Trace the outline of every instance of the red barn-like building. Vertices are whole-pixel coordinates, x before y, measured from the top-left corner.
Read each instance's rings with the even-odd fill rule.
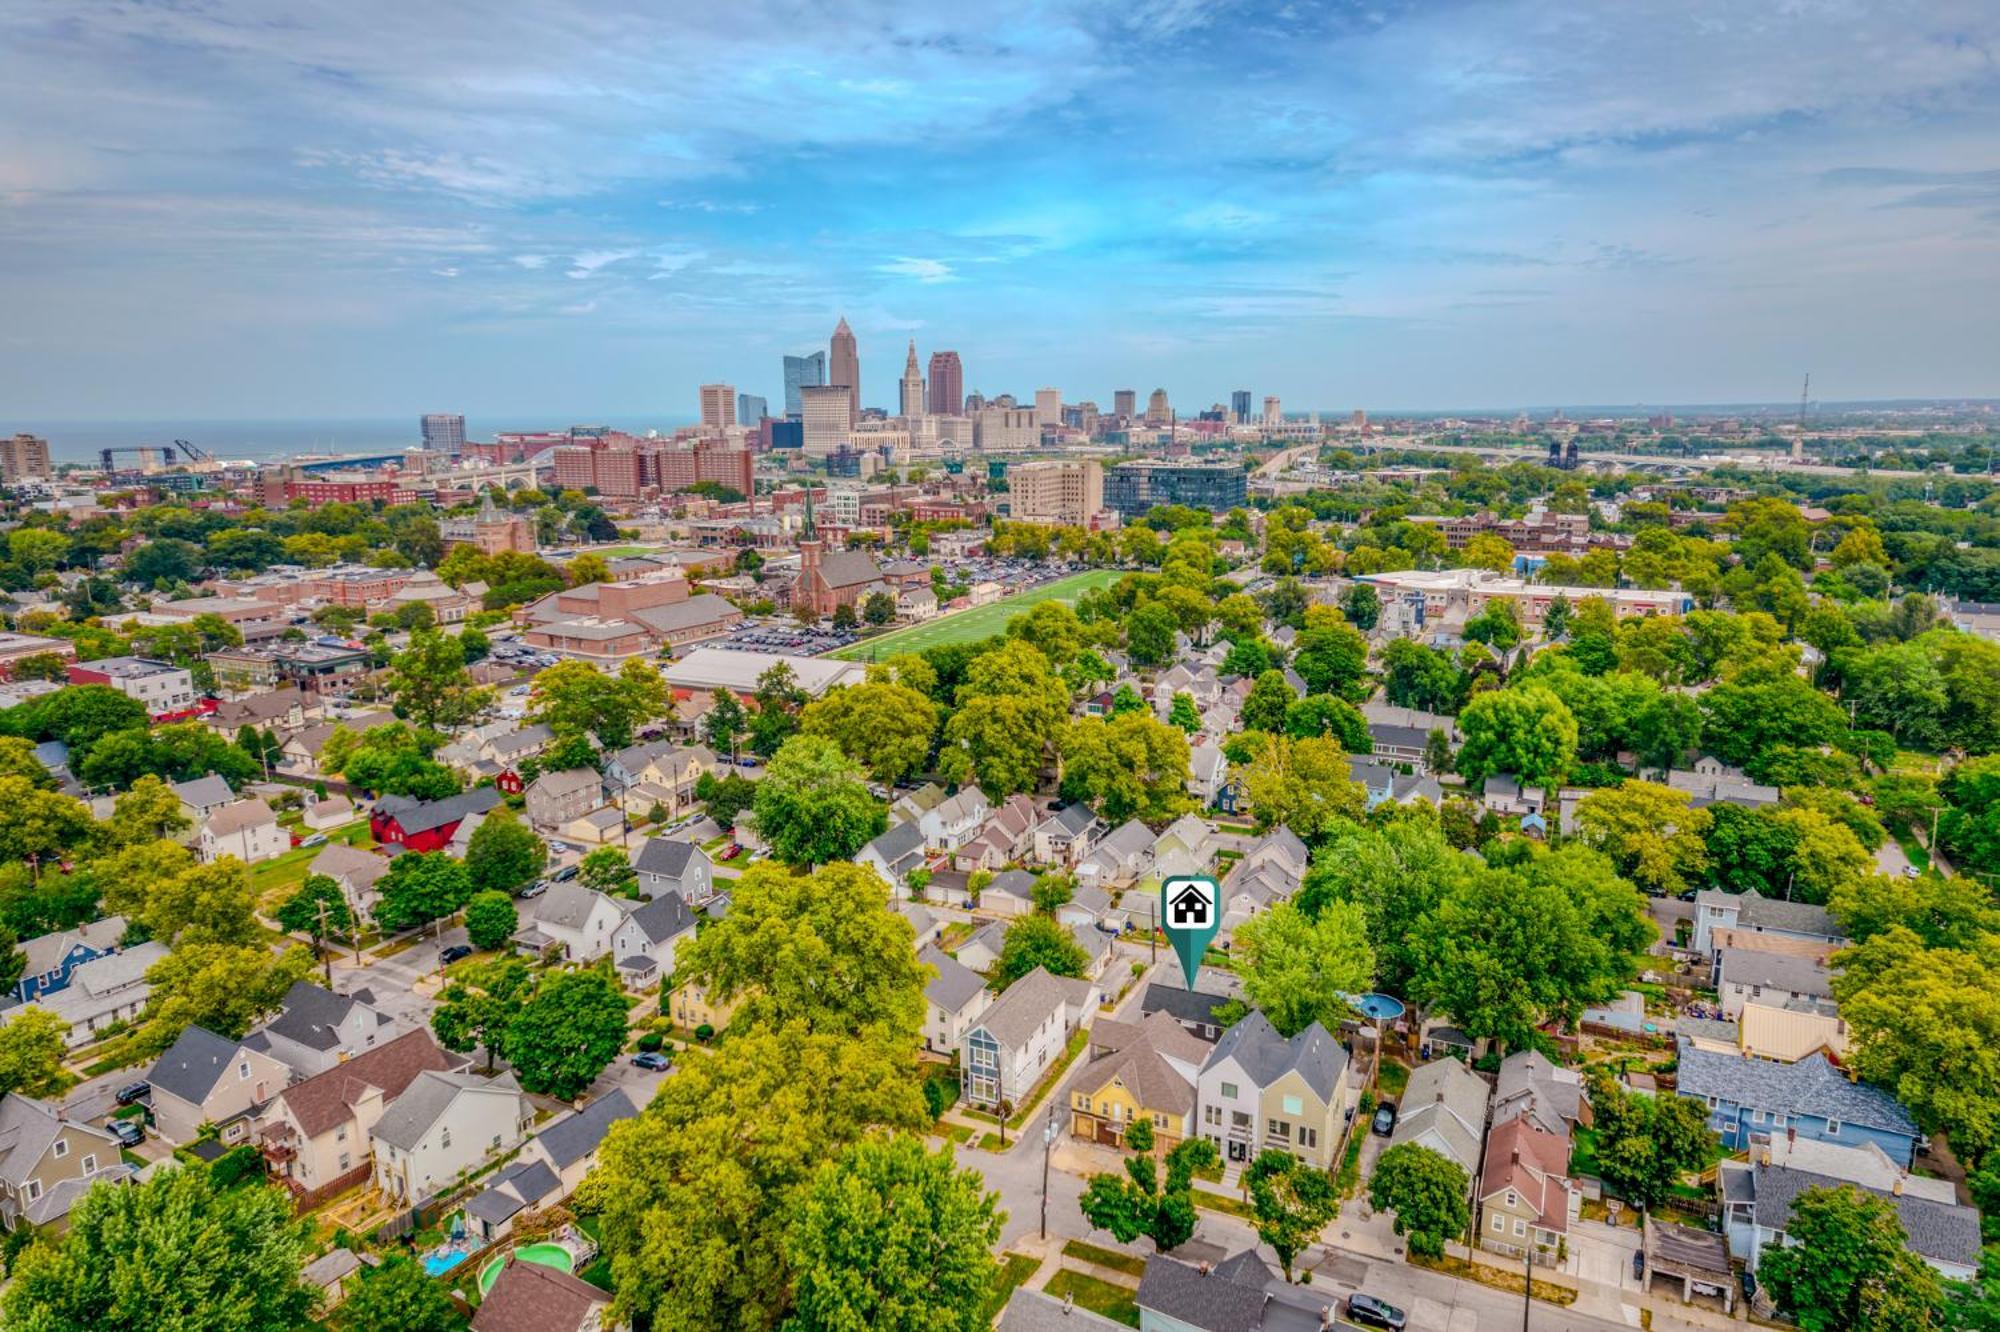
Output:
[[[399,845],[411,852],[429,852],[441,850],[449,843],[463,820],[471,814],[488,812],[502,803],[502,793],[492,787],[482,787],[443,800],[424,802],[401,796],[388,796],[378,802],[371,817],[371,832],[377,842],[386,845]]]

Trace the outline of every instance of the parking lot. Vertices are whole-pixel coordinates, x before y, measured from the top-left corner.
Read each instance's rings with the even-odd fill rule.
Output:
[[[774,617],[758,622],[746,622],[725,638],[701,644],[707,646],[799,656],[817,656],[855,642],[860,636],[854,632],[804,627],[784,618]]]

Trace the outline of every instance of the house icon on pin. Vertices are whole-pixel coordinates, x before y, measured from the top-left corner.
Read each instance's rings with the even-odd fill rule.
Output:
[[[1169,900],[1169,915],[1171,924],[1176,928],[1195,929],[1207,928],[1210,924],[1211,901],[1201,885],[1192,882],[1183,885]]]

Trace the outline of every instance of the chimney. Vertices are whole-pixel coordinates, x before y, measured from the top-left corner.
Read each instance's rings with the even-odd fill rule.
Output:
[[[1211,1265],[1207,1261],[1203,1261],[1198,1268],[1199,1275],[1206,1277],[1211,1274]]]
[[[1891,1191],[1893,1196],[1899,1197],[1903,1195],[1906,1176],[1899,1173],[1893,1183]]]

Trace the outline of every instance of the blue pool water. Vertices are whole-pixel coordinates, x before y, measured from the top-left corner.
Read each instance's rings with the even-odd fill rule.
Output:
[[[423,1255],[422,1263],[428,1275],[434,1277],[450,1270],[464,1261],[467,1256],[465,1252],[457,1250],[433,1251]]]
[[[1362,995],[1349,997],[1352,1004],[1364,1017],[1376,1021],[1388,1021],[1399,1017],[1405,1012],[1405,1004],[1392,996],[1379,993],[1370,993]]]

